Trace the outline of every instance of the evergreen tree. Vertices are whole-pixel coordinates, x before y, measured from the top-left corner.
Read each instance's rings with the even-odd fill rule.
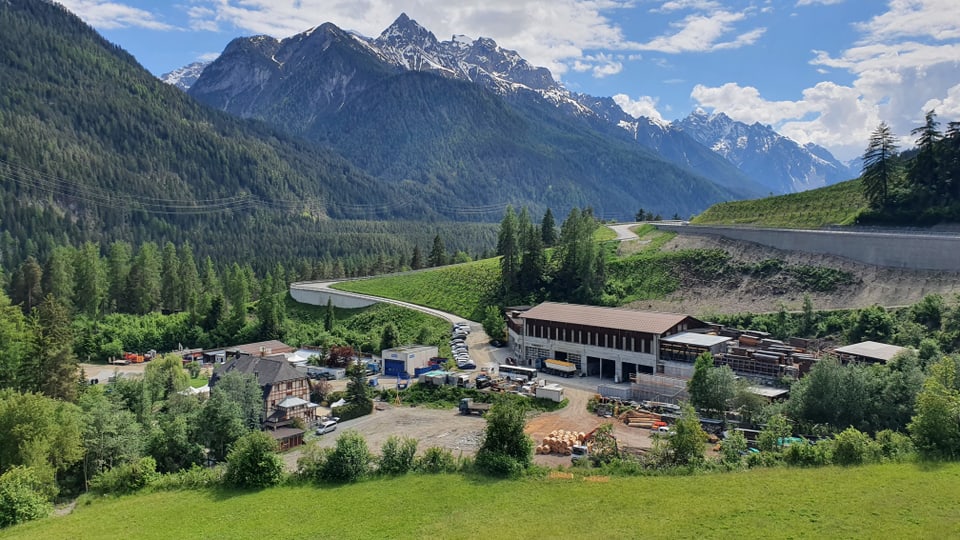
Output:
[[[559,261],[556,276],[551,288],[553,296],[558,299],[587,304],[600,302],[604,276],[604,259],[598,243],[594,241],[593,235],[598,225],[590,209],[581,210],[573,208],[562,226],[560,240],[556,256]]]
[[[99,247],[93,243],[87,241],[75,255],[75,283],[73,299],[73,304],[77,312],[92,317],[97,317],[106,298],[108,285],[105,269],[100,256]]]
[[[526,298],[537,299],[543,286],[547,263],[542,237],[539,229],[531,226],[525,229],[525,238],[522,243],[524,248],[518,273],[519,290]]]
[[[335,322],[335,313],[334,308],[332,302],[332,298],[328,298],[328,300],[324,314],[324,330],[327,332],[332,332]]]
[[[42,276],[42,289],[44,296],[49,295],[53,296],[69,309],[72,305],[74,287],[75,283],[74,268],[74,252],[70,247],[58,246],[52,251],[47,259]]]
[[[180,277],[181,269],[181,264],[175,247],[172,242],[168,242],[163,246],[161,272],[161,305],[168,310],[177,311],[182,310],[182,285]]]
[[[508,206],[499,228],[497,248],[497,255],[501,257],[500,261],[501,277],[501,294],[504,299],[511,299],[518,291],[518,279],[520,256],[518,221],[514,213],[512,206]]]
[[[396,348],[400,344],[399,335],[396,327],[392,322],[388,322],[383,327],[380,338],[380,350]]]
[[[11,304],[9,299],[0,289],[0,388],[18,388],[18,373],[21,369],[21,365],[29,354],[31,334],[27,319],[20,308]]]
[[[889,199],[889,191],[898,178],[897,153],[896,141],[887,123],[881,122],[871,136],[868,146],[863,156],[862,179],[864,194],[874,209],[880,209],[886,207]]]
[[[161,261],[159,251],[155,243],[145,242],[140,248],[130,267],[126,287],[126,305],[119,310],[136,314],[145,314],[159,309],[161,301]]]
[[[415,245],[412,253],[410,265],[411,269],[416,270],[421,269],[423,266],[422,255],[418,246]]]
[[[107,280],[109,284],[108,297],[108,311],[128,311],[126,304],[126,291],[132,256],[132,248],[128,242],[116,241],[110,245],[107,263]]]
[[[557,235],[555,219],[550,208],[547,208],[542,220],[540,230],[541,234],[542,244],[545,247],[553,247],[557,241]]]
[[[14,304],[19,304],[24,313],[30,313],[34,307],[40,303],[42,299],[42,278],[43,272],[38,262],[30,255],[20,266],[14,276],[11,289],[11,299]]]
[[[229,312],[226,322],[225,333],[230,337],[235,336],[243,329],[247,321],[247,305],[250,301],[250,288],[247,279],[247,273],[236,263],[234,263],[227,277],[227,286],[225,290],[225,294],[229,307]]]
[[[938,129],[939,124],[936,120],[935,111],[931,110],[925,114],[925,124],[911,131],[911,135],[917,137],[918,150],[908,174],[911,184],[921,192],[925,201],[936,201],[937,197],[946,195],[946,186],[941,175],[939,150],[936,144],[941,140],[942,136]]]
[[[194,319],[198,316],[198,309],[201,304],[201,293],[202,287],[192,248],[188,241],[181,247],[179,279],[182,290],[181,296],[183,303],[182,308],[189,312]]]
[[[31,323],[32,331],[31,347],[28,359],[22,363],[19,379],[22,390],[40,392],[50,397],[70,401],[76,401],[78,386],[78,363],[73,351],[73,338],[68,310],[65,306],[52,296],[48,294],[34,312]]]
[[[945,156],[942,164],[944,173],[948,180],[950,197],[953,202],[960,201],[960,122],[950,122],[944,139],[945,152]]]
[[[281,339],[283,328],[283,319],[279,304],[280,304],[279,293],[276,292],[275,280],[270,272],[268,272],[263,282],[263,286],[264,292],[257,304],[257,311],[259,327],[259,335],[262,340]]]
[[[439,234],[434,237],[432,248],[428,260],[428,266],[432,267],[445,266],[447,257],[444,244]]]

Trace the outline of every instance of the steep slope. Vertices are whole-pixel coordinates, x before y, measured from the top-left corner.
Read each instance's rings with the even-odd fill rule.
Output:
[[[195,62],[159,76],[160,80],[181,90],[186,91],[197,81],[205,68],[209,65],[210,62]]]
[[[234,260],[275,256],[299,245],[297,256],[305,257],[347,253],[343,246],[319,241],[322,224],[329,218],[389,218],[434,215],[429,208],[392,186],[381,184],[326,149],[292,139],[265,125],[242,121],[205,107],[151,76],[128,54],[109,43],[65,9],[47,2],[12,0],[0,2],[0,46],[4,60],[0,65],[0,193],[2,200],[3,253],[38,253],[63,240],[191,240],[201,253],[220,256],[229,251]],[[357,251],[374,252],[367,240],[356,244]]]
[[[658,153],[664,159],[697,172],[715,183],[736,193],[739,198],[751,198],[764,195],[769,191],[764,186],[740,171],[737,167],[702,144],[686,133],[668,124],[657,122],[646,117],[633,117],[628,114],[611,98],[577,94],[576,99],[580,104],[594,112],[603,121],[625,132],[635,141],[643,147]]]
[[[722,113],[708,114],[699,108],[684,119],[674,122],[672,126],[686,133],[735,165],[751,178],[765,186],[770,193],[779,194],[797,192],[820,187],[849,179],[854,176],[847,166],[840,163],[824,148],[810,144],[804,146],[774,131],[771,127],[757,123],[750,125],[733,120]]]
[[[627,220],[640,206],[668,215],[689,215],[716,201],[743,197],[745,190],[720,187],[633,144],[619,131],[604,125],[598,129],[595,115],[569,114],[573,110],[587,111],[555,83],[547,70],[532,67],[512,51],[505,51],[489,40],[439,42],[430,32],[403,16],[374,41],[342,31],[330,23],[281,41],[262,36],[235,39],[188,92],[198,100],[236,115],[264,119],[289,132],[323,141],[374,175],[403,185],[404,190],[429,202],[437,211],[463,219],[499,219],[506,204],[529,206],[536,212],[549,206],[562,215],[572,206],[591,205],[602,216]]]
[[[323,139],[371,174],[399,183],[408,191],[422,193],[440,213],[460,218],[472,215],[498,220],[505,204],[526,204],[536,213],[550,207],[564,214],[571,206],[590,205],[602,217],[629,219],[641,204],[669,215],[687,216],[712,200],[731,199],[728,192],[630,143],[596,132],[531,93],[508,102],[471,84],[424,73],[411,72],[389,78],[348,102],[336,117],[317,123],[311,134]]]

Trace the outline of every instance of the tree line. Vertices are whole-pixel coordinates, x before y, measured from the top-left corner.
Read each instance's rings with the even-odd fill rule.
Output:
[[[895,134],[886,123],[881,122],[871,135],[864,154],[861,180],[864,193],[870,205],[869,211],[860,215],[860,223],[892,223],[904,225],[929,225],[943,221],[954,222],[960,220],[960,122],[949,122],[945,133],[941,131],[934,109],[925,113],[924,124],[910,131],[916,139],[916,149],[900,153]]]
[[[547,209],[539,225],[534,225],[526,207],[518,214],[509,206],[500,224],[496,253],[500,258],[500,274],[499,301],[502,305],[537,303],[546,299],[590,304],[601,303],[605,278],[606,250],[593,238],[599,224],[591,209],[572,209],[558,231],[552,211]]]

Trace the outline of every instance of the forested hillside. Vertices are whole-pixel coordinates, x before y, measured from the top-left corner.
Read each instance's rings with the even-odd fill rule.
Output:
[[[0,81],[0,192],[3,265],[8,271],[30,255],[44,257],[55,245],[122,240],[138,245],[146,241],[183,243],[191,240],[199,256],[209,255],[222,262],[265,259],[272,262],[350,256],[371,264],[379,255],[408,255],[418,242],[424,250],[432,237],[440,231],[450,248],[478,252],[491,245],[491,230],[482,226],[456,227],[407,223],[388,226],[370,221],[337,221],[332,220],[434,219],[439,216],[414,195],[373,179],[336,154],[282,134],[263,124],[238,120],[202,106],[179,91],[156,80],[127,53],[109,43],[61,6],[34,0],[0,2]]]

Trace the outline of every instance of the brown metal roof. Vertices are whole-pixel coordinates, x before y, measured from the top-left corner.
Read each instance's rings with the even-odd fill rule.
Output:
[[[626,309],[549,302],[545,302],[520,314],[520,318],[615,329],[661,335],[669,331],[675,326],[689,319],[692,327],[704,326],[701,322],[687,315],[670,313],[637,311]]]

